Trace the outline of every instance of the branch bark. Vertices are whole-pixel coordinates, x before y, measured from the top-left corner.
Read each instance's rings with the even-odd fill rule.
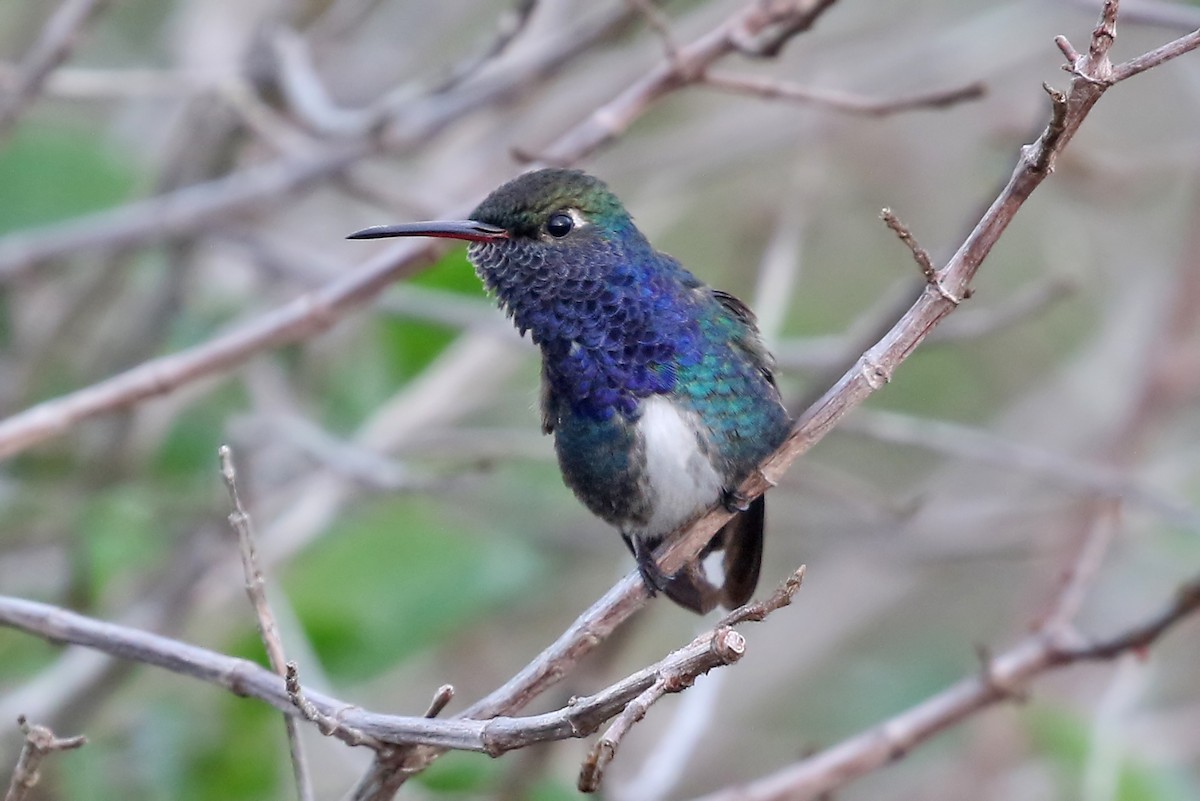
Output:
[[[429,94],[400,106],[386,104],[377,110],[376,123],[368,134],[350,141],[334,142],[312,153],[248,167],[227,176],[29,232],[16,233],[0,238],[0,283],[14,281],[46,263],[86,251],[94,254],[196,234],[206,227],[251,211],[256,213],[337,174],[365,158],[387,151],[398,151],[431,138],[468,113],[503,100],[512,93],[547,76],[620,25],[628,13],[618,10],[592,17],[568,33],[553,37],[533,56],[445,94]]]
[[[80,38],[84,27],[108,5],[109,0],[65,0],[51,17],[24,58],[15,77],[0,95],[0,139],[6,134],[24,110],[40,93],[46,80],[56,67],[67,59]]]
[[[79,748],[86,744],[86,737],[81,735],[68,738],[59,738],[49,728],[39,725],[30,725],[23,716],[18,718],[18,725],[24,735],[24,743],[16,764],[4,801],[22,801],[41,779],[40,770],[42,762],[51,753]]]
[[[1053,172],[1055,161],[1104,92],[1115,82],[1113,76],[1138,74],[1123,65],[1114,70],[1107,55],[1115,34],[1117,2],[1108,0],[1086,54],[1074,59],[1069,66],[1074,77],[1066,94],[1048,88],[1052,109],[1046,128],[1035,142],[1024,147],[1008,182],[948,263],[936,271],[915,304],[837,383],[799,417],[788,440],[737,488],[740,494],[751,501],[776,485],[791,464],[832,430],[844,416],[889,382],[894,371],[957,305],[956,301],[969,295],[970,284],[989,252],[1031,193]],[[462,713],[476,719],[517,709],[550,687],[648,600],[643,582],[634,570],[580,616],[563,634],[509,681]],[[748,21],[738,19],[696,42],[694,56],[681,47],[676,63],[665,64],[594,115],[579,133],[597,142],[624,129],[621,124],[679,80],[678,63],[689,63],[689,58],[733,48],[750,28]],[[673,573],[695,558],[732,514],[719,506],[677,532],[658,553],[658,564],[665,573]],[[353,792],[355,801],[389,799],[404,779],[398,770],[376,765]],[[1190,35],[1153,52],[1164,54],[1156,64],[1200,46],[1200,37]],[[424,755],[414,755],[402,761],[407,770],[438,756],[435,749],[424,748]],[[557,152],[572,152],[573,138],[563,138],[546,158],[553,163]],[[819,14],[829,4],[816,3],[812,13]]]
[[[855,779],[899,759],[926,740],[968,718],[971,714],[1002,701],[1019,698],[1030,681],[1049,671],[1087,661],[1106,660],[1147,647],[1171,627],[1200,610],[1200,575],[1178,588],[1174,598],[1156,614],[1118,634],[1092,644],[1065,644],[1038,632],[1002,654],[986,660],[979,675],[965,679],[900,714],[815,755],[763,778],[694,799],[700,801],[801,801],[820,798]]]
[[[440,720],[427,717],[380,715],[305,688],[300,694],[319,715],[337,720],[341,727],[332,733],[351,745],[375,745],[360,738],[361,733],[385,745],[422,745],[486,753],[493,756],[541,742],[585,736],[622,711],[628,703],[664,676],[694,676],[738,660],[744,651],[744,639],[728,625],[720,625],[655,663],[593,695],[574,699],[565,707],[548,713],[523,717],[456,718]],[[90,618],[56,606],[0,595],[0,624],[50,641],[85,646],[124,659],[158,667],[223,688],[237,695],[256,698],[291,716],[310,717],[297,707],[283,677],[254,663],[152,633]],[[737,621],[756,619],[752,614]]]

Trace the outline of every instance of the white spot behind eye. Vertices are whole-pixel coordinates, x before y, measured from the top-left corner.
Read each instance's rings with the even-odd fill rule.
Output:
[[[576,229],[583,227],[589,224],[587,220],[579,209],[571,207],[566,210],[566,212],[571,218]]]

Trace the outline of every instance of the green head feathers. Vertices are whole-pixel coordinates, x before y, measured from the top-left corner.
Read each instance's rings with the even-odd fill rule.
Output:
[[[583,218],[603,228],[623,228],[630,223],[629,216],[620,201],[601,180],[580,171],[557,168],[549,168],[521,175],[493,192],[470,214],[473,220],[500,226],[519,236],[532,234],[545,225],[551,214],[570,209],[578,210]]]

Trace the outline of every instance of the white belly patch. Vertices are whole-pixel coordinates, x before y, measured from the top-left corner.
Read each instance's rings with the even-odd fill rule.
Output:
[[[642,401],[641,414],[637,424],[644,443],[646,460],[645,475],[654,500],[652,517],[641,533],[654,535],[667,533],[717,501],[721,494],[723,482],[699,444],[696,432],[699,422],[692,413],[682,411],[663,396],[651,396]]]

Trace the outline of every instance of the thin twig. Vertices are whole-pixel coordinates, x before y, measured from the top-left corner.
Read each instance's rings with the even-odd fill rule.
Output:
[[[584,120],[538,152],[537,159],[547,164],[558,165],[574,163],[621,134],[652,105],[672,92],[699,79],[710,65],[730,54],[741,51],[744,44],[760,37],[769,37],[780,44],[788,38],[812,27],[835,0],[793,0],[777,4],[754,3],[728,18],[717,27],[687,44],[678,46],[673,57],[666,59],[607,103],[596,109]]]
[[[67,58],[80,39],[83,28],[107,5],[109,0],[65,0],[51,17],[21,63],[17,76],[0,96],[0,137],[4,136],[28,104],[36,98],[51,72]]]
[[[1075,620],[1100,569],[1119,528],[1118,522],[1120,506],[1111,500],[1087,511],[1089,528],[1065,572],[1064,579],[1047,615],[1039,626],[1050,636],[1069,636]]]
[[[1122,4],[1121,19],[1124,24],[1138,24],[1159,26],[1187,31],[1200,28],[1200,10],[1192,5],[1175,3],[1168,0],[1136,0],[1136,2],[1126,2]],[[1102,2],[1095,0],[1066,0],[1067,4],[1096,13],[1102,6]]]
[[[0,460],[49,438],[66,432],[84,420],[129,406],[147,398],[164,394],[192,381],[231,369],[259,351],[301,339],[329,328],[340,316],[370,298],[432,256],[434,249],[426,244],[415,246],[401,244],[372,258],[359,269],[223,335],[218,336],[188,350],[144,362],[126,372],[55,399],[49,400],[0,421]]]
[[[387,120],[387,116],[372,108],[346,109],[334,102],[318,73],[307,41],[296,32],[284,26],[277,26],[264,34],[276,66],[276,76],[289,110],[310,130],[325,136],[350,137],[362,137]]]
[[[1118,66],[1113,69],[1111,80],[1115,83],[1132,77],[1155,67],[1163,63],[1200,47],[1200,29],[1163,46],[1133,59]]]
[[[186,383],[230,369],[261,350],[302,339],[327,328],[346,311],[378,293],[384,287],[441,249],[434,243],[396,245],[355,272],[223,336],[186,351],[147,362],[110,379],[31,408],[0,422],[0,460],[65,431],[82,421],[170,391]],[[53,234],[22,243],[19,239],[0,243],[0,279],[4,278],[6,265],[15,271],[84,247],[115,246],[143,241],[148,234],[158,237],[184,232],[219,215],[262,204],[264,197],[276,197],[334,173],[374,151],[374,140],[337,147],[299,164],[290,161],[257,169],[185,190],[188,199],[169,204],[158,198],[129,206],[110,214],[85,218],[73,232],[53,228]],[[651,101],[674,86],[670,68],[632,86],[602,111],[559,139],[551,150],[571,162],[603,143],[610,133],[594,122],[614,114],[638,115]],[[768,11],[754,5],[685,49],[687,59],[707,63],[733,51],[732,30],[760,30],[791,18],[781,10]],[[789,11],[811,23],[830,3],[810,0]],[[443,125],[451,113],[444,110],[444,117],[424,122],[425,126]],[[550,55],[566,58],[565,43]]]
[[[760,622],[773,612],[790,604],[801,587],[807,569],[806,565],[801,565],[780,585],[770,597],[763,601],[748,603],[729,613],[718,623],[718,627],[725,627],[737,625],[743,622]]]
[[[674,671],[660,673],[653,684],[632,700],[593,747],[582,765],[577,785],[581,792],[595,792],[599,787],[606,767],[615,755],[621,741],[637,722],[643,718],[651,706],[666,694],[679,692],[691,686],[700,673]],[[705,636],[712,648],[723,651],[721,664],[729,664],[740,659],[745,647],[744,638],[732,630],[732,626],[745,622],[761,622],[771,613],[790,604],[801,586],[806,568],[802,565],[765,601],[749,603],[733,611],[724,618]],[[698,666],[699,672],[707,672],[708,667]]]
[[[975,340],[1010,328],[1046,311],[1071,294],[1076,284],[1065,277],[1051,277],[1042,282],[1035,283],[989,307],[964,309],[945,319],[925,341],[924,348]],[[874,304],[842,334],[785,339],[773,348],[777,362],[783,370],[818,371],[840,368],[847,360],[847,354],[861,353],[861,347],[853,347],[862,340],[861,332],[870,330],[884,321],[889,325],[897,316],[887,295],[881,295],[881,301]],[[913,293],[906,282],[898,286],[898,295],[902,294],[906,308]],[[402,306],[405,313],[419,314],[408,309],[416,306],[416,302]]]
[[[721,703],[724,693],[723,688],[730,684],[735,688],[743,687],[736,671],[712,673],[689,689],[673,707],[670,720],[661,724],[653,745],[634,756],[640,763],[631,777],[628,770],[617,782],[609,782],[605,787],[605,797],[611,801],[663,801],[673,795],[673,790],[694,773],[696,754],[722,730]]]
[[[733,75],[706,71],[698,83],[717,90],[775,100],[784,100],[820,106],[844,113],[881,117],[918,110],[936,110],[982,98],[986,92],[986,85],[979,81],[948,89],[925,92],[893,98],[870,98],[846,92],[810,88],[759,75]]]
[[[1200,369],[1200,351],[1195,344],[1200,336],[1200,282],[1195,267],[1200,249],[1200,234],[1193,234],[1190,250],[1177,268],[1167,313],[1159,324],[1158,335],[1145,345],[1141,382],[1131,382],[1133,390],[1127,412],[1107,444],[1101,457],[1117,471],[1128,472],[1133,468],[1146,440],[1170,414],[1193,407],[1200,384],[1179,380],[1178,375],[1196,375]],[[1120,508],[1116,498],[1096,498],[1079,512],[1074,539],[1076,543],[1070,560],[1060,572],[1061,585],[1038,625],[1050,636],[1066,636],[1086,592],[1093,582],[1114,539]]]
[[[431,700],[430,704],[425,713],[425,718],[436,718],[445,708],[453,698],[455,693],[453,686],[446,684],[439,687]]]
[[[485,84],[464,86],[462,95],[433,95],[397,105],[393,99],[376,105],[377,113],[387,115],[387,137],[367,136],[347,142],[334,142],[311,156],[283,158],[205,182],[35,230],[0,237],[0,283],[15,280],[46,263],[85,251],[94,254],[192,235],[213,224],[251,212],[256,213],[337,174],[386,147],[397,147],[427,140],[464,115],[503,99],[517,87],[527,88],[553,74],[562,65],[614,30],[628,14],[619,8],[588,19],[566,33],[552,38],[532,56],[494,72]]]
[[[257,557],[251,517],[244,508],[237,485],[237,475],[231,448],[223,444],[218,451],[221,475],[226,486],[233,510],[228,517],[231,527],[237,535],[247,595],[255,611],[259,631],[271,668],[277,675],[285,676],[295,667],[286,661],[281,638],[265,592],[265,580]],[[311,801],[315,798],[308,762],[295,718],[285,714],[284,721],[299,801]]]
[[[314,724],[323,735],[336,737],[351,746],[365,746],[378,751],[388,750],[389,746],[330,715],[325,714],[307,698],[300,682],[298,668],[295,662],[288,662],[285,667],[285,685],[289,700],[304,719]],[[289,721],[294,719],[288,716]]]
[[[888,382],[893,371],[956,306],[941,293],[933,291],[923,293],[909,310],[846,374],[798,419],[789,439],[737,489],[745,498],[755,498],[777,483],[792,462],[825,436],[847,413]],[[1094,64],[1090,60],[1080,66],[1085,75],[1076,77],[1062,102],[1054,102],[1048,126],[1036,142],[1024,148],[1008,182],[946,266],[937,272],[937,280],[951,297],[963,297],[986,256],[1032,192],[1051,174],[1055,156],[1065,147],[1110,83],[1087,77]],[[647,601],[644,584],[634,570],[580,616],[562,635],[508,682],[463,712],[470,717],[484,717],[522,706],[552,684]],[[667,90],[676,74],[672,65],[660,66],[551,148],[549,153],[575,155],[582,142],[602,143],[607,133],[615,135],[650,102]],[[671,574],[692,560],[732,515],[718,507],[680,530],[657,557],[660,569]],[[734,46],[735,32],[751,25],[769,26],[765,19],[751,16],[738,19],[682,49],[681,58],[710,59]],[[352,796],[358,800],[390,798],[401,779],[374,768],[361,782]],[[827,6],[818,3],[806,8],[817,14]],[[429,760],[437,754],[427,748]]]
[[[1143,622],[1108,638],[1071,647],[1059,648],[1055,653],[1055,658],[1063,663],[1079,660],[1107,660],[1127,652],[1139,652],[1149,647],[1169,629],[1190,615],[1200,610],[1200,576],[1196,576],[1178,588],[1173,597],[1159,612]]]
[[[964,424],[875,409],[862,409],[840,426],[842,433],[861,434],[884,442],[914,446],[938,453],[997,466],[1036,477],[1042,483],[1080,493],[1116,500],[1145,509],[1176,525],[1200,532],[1200,510],[1130,478],[1118,469],[1013,440]]]
[[[980,339],[1021,324],[1048,310],[1061,301],[1071,296],[1078,283],[1066,276],[1051,276],[1044,280],[1031,283],[989,308],[972,308],[947,319],[929,339],[928,344],[946,344]]]
[[[675,676],[661,676],[654,684],[630,702],[599,739],[589,753],[582,765],[577,782],[577,788],[583,793],[592,793],[598,790],[608,764],[615,755],[620,742],[636,723],[643,718],[651,706],[667,693],[677,691],[688,685],[678,684]]]
[[[86,744],[87,738],[82,735],[66,738],[59,738],[47,727],[28,723],[23,715],[18,717],[17,723],[24,736],[24,743],[18,759],[4,801],[23,801],[29,792],[39,781],[41,764],[47,755],[54,752],[76,749]]]
[[[779,55],[787,44],[796,36],[811,29],[820,15],[834,4],[837,0],[820,0],[814,3],[780,3],[773,8],[767,3],[762,4],[768,13],[767,23],[756,30],[748,26],[731,31],[731,43],[739,53],[752,58],[773,58]],[[802,4],[805,13],[799,14],[795,13]]]
[[[662,43],[664,55],[669,61],[678,63],[680,49],[673,36],[668,19],[652,0],[626,0],[627,4],[638,11],[643,17],[648,25],[655,33]]]
[[[205,76],[180,70],[138,69],[112,69],[60,67],[52,72],[44,82],[41,91],[44,95],[58,98],[87,100],[186,96],[213,88]],[[22,74],[18,68],[8,65],[0,65],[0,92],[11,92]]]
[[[482,752],[495,755],[541,742],[586,736],[616,715],[663,674],[696,675],[741,657],[740,651],[732,646],[734,639],[711,631],[658,661],[589,696],[576,698],[560,709],[538,715],[474,719],[461,715],[446,719],[375,714],[317,692],[300,688],[293,669],[293,687],[288,687],[284,677],[244,659],[227,656],[168,637],[90,618],[61,607],[0,595],[0,624],[55,642],[77,644],[219,686],[238,695],[257,698],[287,714],[321,722],[331,735],[351,745],[416,745]],[[442,690],[434,698],[440,703]]]
[[[433,86],[432,92],[439,94],[447,92],[478,74],[483,68],[506,52],[527,27],[538,5],[538,0],[518,0],[514,8],[510,9],[501,16],[491,42],[476,55],[453,68],[447,76]]]
[[[895,214],[891,209],[886,208],[881,211],[880,216],[885,223],[910,250],[914,259],[927,283],[931,287],[944,299],[957,307],[968,294],[961,297],[951,294],[939,280],[938,273],[927,250],[922,247],[908,228]]]
[[[237,474],[233,459],[232,449],[227,445],[222,445],[218,451],[221,475],[226,487],[233,510],[228,516],[228,520],[238,539],[240,558],[244,573],[245,589],[256,615],[258,628],[272,669],[279,675],[283,676],[286,660],[275,619],[265,593],[265,579],[258,562],[251,519],[243,505],[237,485]]]
[[[1032,635],[1004,653],[987,659],[983,671],[964,679],[890,719],[770,775],[694,799],[700,801],[802,801],[821,798],[854,779],[901,758],[923,742],[957,724],[979,710],[1006,700],[1020,699],[1031,680],[1051,670],[1087,661],[1105,660],[1145,648],[1186,617],[1200,611],[1200,575],[1179,588],[1171,602],[1153,616],[1113,636],[1088,645],[1065,647],[1040,634]]]
[[[739,801],[762,801],[780,798],[811,798],[896,758],[924,740],[964,719],[976,710],[1005,699],[1042,672],[1081,661],[1107,659],[1125,651],[1144,649],[1181,621],[1200,610],[1200,579],[1199,575],[1180,587],[1164,609],[1116,634],[1089,644],[1061,644],[1038,633],[991,661],[987,674],[969,677],[882,725],[780,772],[737,789]],[[456,719],[446,720],[376,715],[312,692],[310,701],[326,715],[336,715],[346,723],[388,742],[425,742],[438,747],[482,751],[494,755],[537,742],[584,736],[654,684],[661,674],[674,671],[690,676],[731,659],[703,636],[658,663],[632,675],[601,692],[550,713],[522,718],[495,718],[489,721]],[[253,696],[291,714],[298,714],[279,677],[256,665],[153,634],[95,620],[58,607],[0,596],[0,623],[44,638],[87,646],[224,686],[237,694]],[[708,797],[709,801],[732,798],[720,793]]]

